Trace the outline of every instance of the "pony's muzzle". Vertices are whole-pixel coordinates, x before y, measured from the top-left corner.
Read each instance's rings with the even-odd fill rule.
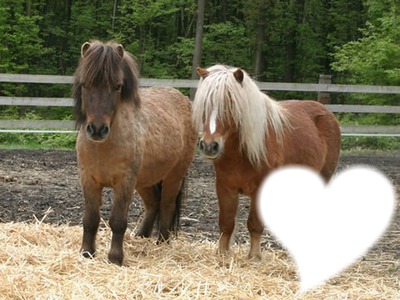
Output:
[[[211,141],[213,142],[208,143],[203,140],[201,140],[199,144],[199,148],[203,155],[208,158],[210,159],[214,159],[218,158],[221,152],[221,148],[220,144],[216,141]]]
[[[90,139],[94,141],[100,142],[106,139],[110,131],[110,127],[107,125],[103,123],[99,124],[92,123],[88,123],[86,126],[86,131]]]

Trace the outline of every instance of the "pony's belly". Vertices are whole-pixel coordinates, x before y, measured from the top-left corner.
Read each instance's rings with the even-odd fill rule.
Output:
[[[149,163],[144,162],[141,167],[138,174],[137,183],[137,187],[145,187],[153,185],[158,183],[163,180],[165,176],[166,176],[173,170],[177,163],[176,161],[171,159],[166,159],[162,161],[153,162]]]
[[[268,172],[268,170],[262,170],[258,172],[251,168],[241,167],[238,166],[230,168],[223,167],[219,165],[214,164],[217,180],[217,185],[222,185],[229,190],[248,196],[252,196],[257,192],[261,182]],[[230,163],[229,166],[233,166]]]
[[[164,179],[170,172],[172,172],[177,164],[176,160],[171,158],[167,159],[154,161],[141,164],[141,166],[135,173],[135,162],[130,159],[117,160],[103,159],[98,157],[95,159],[86,159],[84,163],[80,162],[81,177],[91,178],[98,184],[105,187],[113,187],[117,184],[123,182],[136,180],[135,185],[137,187],[147,187],[158,183]]]

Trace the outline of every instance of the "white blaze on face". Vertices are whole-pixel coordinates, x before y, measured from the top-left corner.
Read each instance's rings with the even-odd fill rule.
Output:
[[[209,123],[210,121],[209,125],[210,133],[213,134],[216,130],[216,125],[217,113],[218,115],[217,110],[213,110],[210,116]]]

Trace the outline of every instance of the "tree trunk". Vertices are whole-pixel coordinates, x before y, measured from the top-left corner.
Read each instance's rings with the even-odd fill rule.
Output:
[[[196,79],[197,77],[196,68],[200,66],[201,62],[202,52],[202,48],[203,28],[204,24],[205,8],[205,0],[198,0],[197,17],[196,27],[195,44],[194,53],[192,63],[192,74],[191,78]],[[195,89],[192,88],[190,91],[190,97],[193,101],[195,93]]]
[[[117,7],[117,0],[114,0],[113,8],[112,19],[112,31],[114,34],[115,24],[116,17]]]
[[[257,9],[258,11],[257,15],[256,32],[256,49],[254,65],[254,78],[259,81],[266,81],[265,67],[266,69],[265,62],[265,57],[264,46],[266,43],[266,36],[265,31],[267,15],[267,11],[271,5],[269,0],[261,0],[256,2]]]

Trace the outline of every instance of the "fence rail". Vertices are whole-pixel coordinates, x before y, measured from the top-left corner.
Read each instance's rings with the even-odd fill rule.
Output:
[[[317,84],[295,83],[263,82],[257,83],[260,89],[264,91],[297,91],[306,92],[331,93],[355,93],[400,94],[400,86],[379,86],[357,85],[348,85],[325,83],[327,81],[322,81]],[[74,132],[74,126],[72,121],[52,120],[0,120],[0,132],[27,132],[31,133],[42,132]],[[71,107],[73,104],[73,98],[29,97],[12,97],[0,96],[0,105],[33,106]],[[52,84],[73,84],[74,76],[46,75],[14,74],[0,74],[0,83],[29,83]],[[342,136],[400,136],[400,126],[377,126],[342,126]],[[400,106],[358,105],[340,105],[326,104],[326,107],[334,113],[373,113],[400,114]],[[157,86],[169,86],[177,88],[197,88],[198,80],[172,79],[158,79],[140,78],[140,85],[144,87]]]
[[[323,92],[338,93],[365,93],[388,94],[400,94],[400,86],[388,86],[366,85],[349,85],[325,83],[293,83],[271,82],[258,82],[257,84],[260,89],[264,91],[270,90],[281,91]],[[74,76],[52,75],[42,75],[20,74],[10,74],[0,73],[0,82],[17,83],[72,84]],[[140,85],[145,87],[154,86],[168,86],[178,88],[196,88],[199,80],[185,79],[162,79],[140,78]]]

